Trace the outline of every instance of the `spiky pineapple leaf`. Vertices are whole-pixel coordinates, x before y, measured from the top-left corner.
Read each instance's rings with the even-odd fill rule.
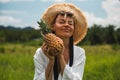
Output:
[[[36,22],[39,24],[40,30],[42,34],[46,34],[50,32],[51,32],[51,31],[48,26],[46,22],[41,19],[39,20],[41,21]]]

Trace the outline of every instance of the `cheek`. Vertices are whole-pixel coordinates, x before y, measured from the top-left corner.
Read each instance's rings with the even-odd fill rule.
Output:
[[[73,32],[74,30],[74,25],[72,28]]]
[[[71,32],[74,32],[74,27],[75,26],[71,27]]]
[[[58,31],[62,28],[61,27],[59,24],[54,24],[53,27],[53,31],[57,32]]]

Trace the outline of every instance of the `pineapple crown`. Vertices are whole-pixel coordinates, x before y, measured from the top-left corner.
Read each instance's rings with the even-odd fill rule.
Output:
[[[41,19],[39,19],[41,20],[36,23],[38,23],[40,28],[41,34],[43,34],[43,35],[51,32],[50,28],[49,27],[45,21]]]

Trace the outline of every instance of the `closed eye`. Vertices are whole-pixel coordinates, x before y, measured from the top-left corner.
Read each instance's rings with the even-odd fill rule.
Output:
[[[64,24],[65,22],[65,20],[64,20],[57,21],[61,24]]]
[[[59,24],[65,24],[67,22],[66,21],[62,19],[57,21]],[[68,24],[70,25],[74,25],[73,21],[69,20],[71,21],[67,21]]]
[[[69,21],[68,23],[69,25],[73,25],[75,24],[71,21]]]

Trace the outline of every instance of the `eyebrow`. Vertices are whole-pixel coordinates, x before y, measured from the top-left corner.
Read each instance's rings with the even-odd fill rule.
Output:
[[[62,21],[66,21],[67,20],[61,19],[58,20]],[[68,22],[75,22],[72,20],[68,20]]]

